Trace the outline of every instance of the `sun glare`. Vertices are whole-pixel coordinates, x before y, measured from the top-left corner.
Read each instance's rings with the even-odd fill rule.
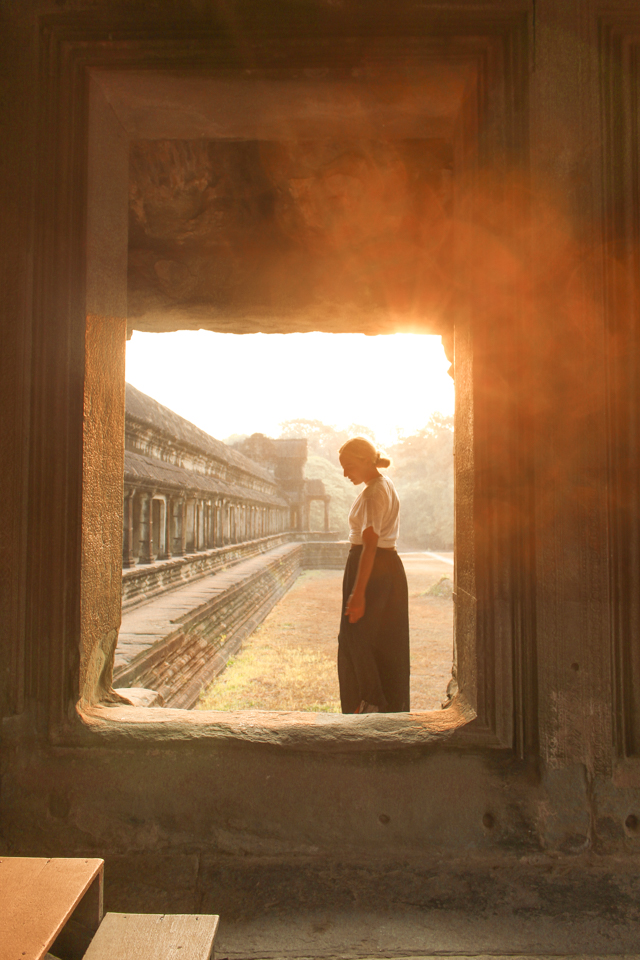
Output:
[[[217,438],[258,432],[278,437],[281,422],[292,419],[318,420],[341,429],[355,423],[371,428],[379,444],[388,444],[423,427],[433,412],[453,414],[454,390],[440,337],[429,335],[401,334],[368,337],[362,334],[332,334],[320,333],[239,335],[215,333],[201,330],[159,334],[135,332],[127,345],[126,368],[127,381]]]

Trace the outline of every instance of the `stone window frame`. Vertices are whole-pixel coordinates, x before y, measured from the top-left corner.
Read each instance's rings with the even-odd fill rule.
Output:
[[[609,389],[609,519],[611,562],[610,588],[611,594],[612,667],[614,686],[613,737],[617,757],[636,765],[640,756],[640,645],[637,576],[640,560],[640,480],[636,466],[639,457],[637,422],[639,371],[638,367],[637,326],[640,291],[637,279],[640,268],[640,188],[637,165],[640,149],[640,13],[635,7],[602,14],[598,19],[600,69],[599,80],[602,113],[603,145],[602,193],[604,250],[603,297],[608,332],[606,357]],[[625,342],[623,353],[610,345]]]
[[[97,549],[104,513],[91,499],[98,487],[121,509],[122,470],[114,451],[92,427],[98,410],[101,430],[118,436],[124,414],[123,398],[126,291],[119,282],[127,250],[99,239],[122,232],[123,196],[128,186],[128,152],[119,123],[98,89],[95,71],[130,71],[154,61],[157,68],[240,69],[216,30],[208,23],[159,25],[157,36],[141,40],[132,17],[117,26],[82,14],[43,17],[40,36],[42,61],[40,205],[43,212],[38,247],[42,254],[35,298],[35,341],[42,353],[65,354],[66,379],[46,373],[34,386],[33,416],[42,418],[49,399],[69,412],[62,431],[63,449],[53,449],[46,435],[34,456],[34,488],[51,483],[44,466],[47,457],[61,457],[68,467],[57,479],[63,517],[82,537],[59,536],[61,576],[49,577],[50,559],[42,548],[56,523],[44,515],[38,551],[33,556],[34,586],[49,604],[53,625],[49,653],[49,728],[54,738],[66,742],[151,736],[261,742],[293,746],[371,749],[442,743],[509,749],[524,757],[535,741],[534,645],[530,618],[534,589],[518,560],[532,550],[531,531],[507,529],[508,516],[496,517],[497,532],[483,543],[480,557],[476,540],[479,477],[491,472],[489,463],[477,464],[478,423],[474,416],[474,333],[470,317],[461,309],[455,320],[456,428],[456,640],[460,691],[449,709],[421,714],[359,718],[326,715],[144,710],[107,704],[117,629],[114,590],[104,590],[120,552],[119,537],[112,553]],[[419,49],[432,57],[434,38],[450,51],[458,41],[477,65],[480,98],[499,88],[498,100],[489,105],[490,120],[478,141],[481,149],[527,162],[527,13],[515,2],[488,16],[462,10],[460,24],[433,14]],[[258,40],[267,59],[290,45],[290,59],[306,64],[327,56],[322,45],[260,34],[266,25],[257,25]],[[66,342],[52,346],[46,326],[46,310],[52,306],[66,318]],[[348,39],[332,44],[329,57],[349,60],[352,45]],[[394,37],[378,44],[392,60],[405,47]],[[46,244],[52,228],[64,242]]]

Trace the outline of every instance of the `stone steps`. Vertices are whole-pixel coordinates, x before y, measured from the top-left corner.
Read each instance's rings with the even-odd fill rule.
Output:
[[[223,669],[227,661],[291,586],[301,569],[302,544],[288,543],[269,552],[236,564],[231,568],[189,584],[123,614],[114,668],[114,684],[119,687],[136,686],[156,690],[161,696],[165,706],[189,708],[195,704],[203,688]]]
[[[268,552],[237,563],[232,567],[178,588],[123,613],[119,638],[114,661],[114,685],[119,688],[139,687],[157,691],[166,707],[189,709],[195,705],[202,690],[209,684],[289,589],[302,569],[342,566],[348,545],[341,543],[313,543],[286,543]]]

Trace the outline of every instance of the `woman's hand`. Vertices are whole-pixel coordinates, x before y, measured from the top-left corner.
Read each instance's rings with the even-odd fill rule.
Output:
[[[365,592],[373,566],[379,537],[371,526],[364,530],[362,535],[363,545],[354,586],[346,606],[345,611],[350,623],[357,623],[365,614]]]
[[[365,600],[364,595],[355,594],[355,590],[349,598],[345,609],[345,613],[348,618],[350,623],[355,623],[363,617],[365,612]]]

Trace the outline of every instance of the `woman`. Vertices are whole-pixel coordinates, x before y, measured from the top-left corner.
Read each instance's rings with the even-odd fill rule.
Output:
[[[395,549],[399,528],[399,502],[393,483],[377,469],[391,465],[365,438],[355,437],[340,447],[339,456],[344,474],[354,485],[365,484],[364,489],[354,501],[349,516],[351,546],[343,580],[343,610],[339,633],[338,668],[342,713],[396,712],[409,711],[409,637],[407,580],[402,563]]]

